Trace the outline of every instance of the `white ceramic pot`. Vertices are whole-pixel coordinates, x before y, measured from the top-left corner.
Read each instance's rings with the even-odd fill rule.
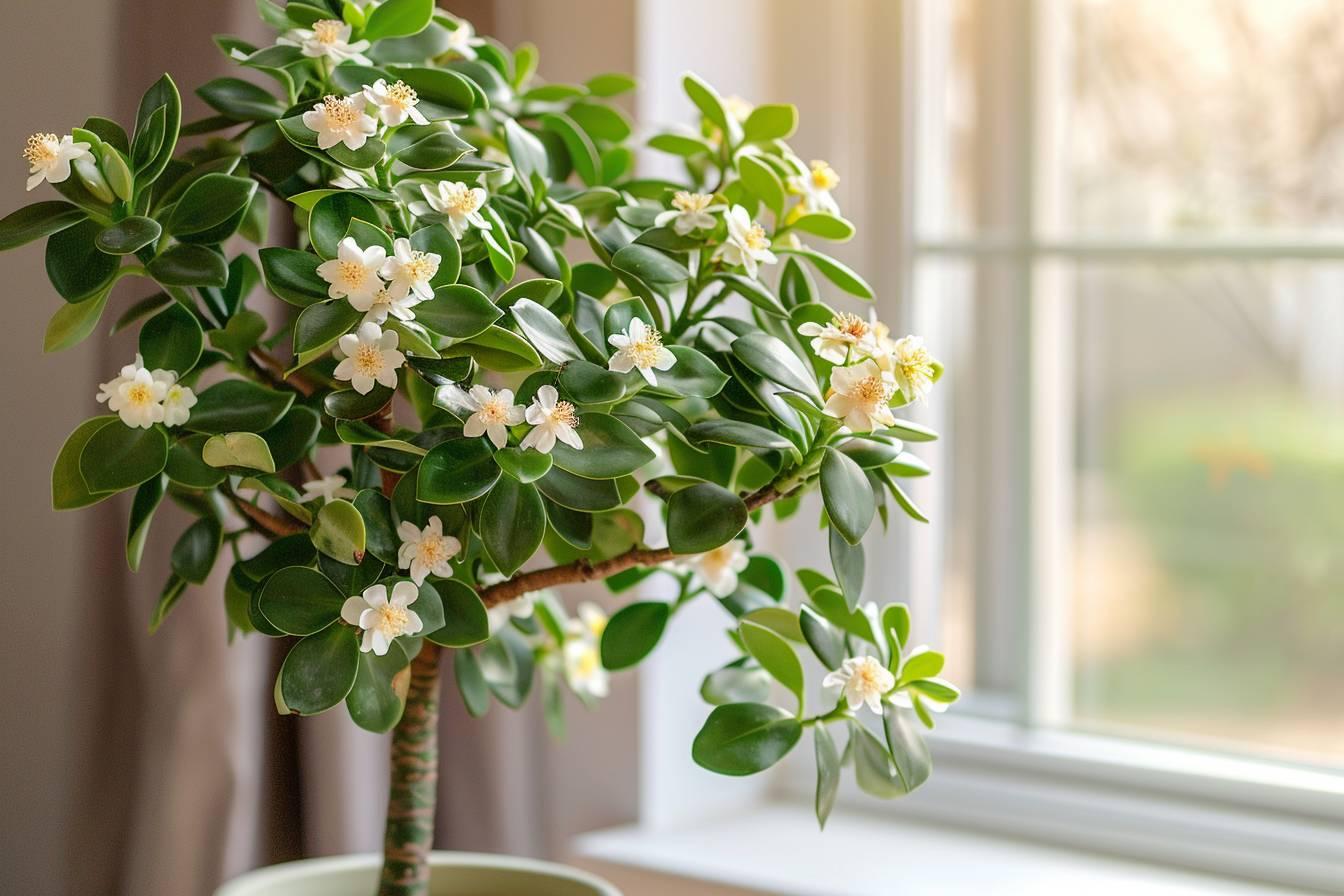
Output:
[[[588,873],[557,864],[530,859],[483,853],[435,852],[431,854],[431,896],[600,896],[622,896],[613,886]],[[381,863],[380,856],[370,854],[310,859],[273,866],[247,873],[226,884],[216,892],[216,896],[375,896]]]

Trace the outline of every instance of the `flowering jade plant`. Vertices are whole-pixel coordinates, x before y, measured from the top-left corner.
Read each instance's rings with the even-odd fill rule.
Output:
[[[106,412],[78,425],[57,455],[51,492],[57,509],[79,508],[130,492],[126,558],[135,570],[165,497],[196,518],[177,538],[151,628],[160,627],[188,588],[223,570],[224,609],[233,631],[281,639],[288,650],[273,691],[279,711],[310,716],[342,705],[359,727],[394,733],[382,894],[425,893],[435,787],[439,663],[449,661],[468,712],[520,705],[537,690],[552,728],[561,729],[565,688],[590,705],[607,693],[609,672],[638,664],[688,601],[717,601],[739,659],[705,676],[699,691],[711,709],[690,750],[709,771],[742,776],[772,767],[810,730],[817,766],[816,814],[825,823],[845,764],[869,794],[898,797],[927,778],[930,758],[916,728],[958,695],[939,675],[942,655],[910,643],[907,607],[861,601],[865,534],[894,509],[922,520],[898,481],[929,471],[904,445],[935,437],[894,412],[923,397],[942,371],[916,337],[894,338],[878,320],[833,310],[827,299],[873,296],[862,277],[815,246],[853,235],[832,194],[839,177],[825,162],[804,163],[784,142],[795,129],[795,108],[725,99],[693,74],[683,84],[701,116],[696,130],[653,135],[647,147],[681,158],[685,175],[674,181],[638,177],[628,118],[608,101],[635,85],[612,73],[575,86],[536,81],[537,50],[528,43],[510,50],[425,0],[258,2],[275,41],[261,48],[229,36],[215,42],[249,77],[218,77],[195,91],[217,114],[182,124],[178,89],[166,75],[146,91],[131,129],[102,117],[27,142],[28,186],[59,192],[0,220],[0,248],[46,238],[46,270],[63,302],[46,330],[47,351],[70,349],[97,330],[138,328],[138,353],[95,391]],[[765,514],[784,520],[818,487],[833,572],[796,571],[804,597],[796,610],[782,564],[758,550],[750,530]],[[548,588],[589,580],[632,595],[610,618],[590,603],[571,616]],[[110,313],[112,288],[126,277],[151,285],[148,297]],[[286,224],[268,241],[267,221],[279,214]]]

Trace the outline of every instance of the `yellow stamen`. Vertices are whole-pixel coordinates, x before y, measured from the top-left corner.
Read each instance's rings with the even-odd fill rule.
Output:
[[[578,422],[578,417],[574,405],[567,401],[562,400],[557,402],[554,408],[549,415],[552,420],[559,423],[563,423],[571,427],[577,426]]]
[[[368,344],[361,344],[356,350],[353,358],[355,366],[361,374],[372,377],[381,371],[384,365],[381,351],[376,345]]]
[[[29,137],[22,153],[24,159],[34,165],[50,162],[57,157],[60,140],[56,133],[40,132]]]
[[[850,396],[872,407],[888,404],[892,394],[892,386],[879,375],[870,375],[854,384],[850,392]]]
[[[857,340],[867,336],[871,329],[868,323],[858,316],[851,313],[845,312],[832,319],[831,325],[845,335]]]
[[[745,236],[744,243],[749,250],[758,251],[769,248],[769,240],[763,227],[759,224],[754,223]]]
[[[624,351],[627,356],[639,369],[647,369],[653,367],[658,360],[662,349],[662,341],[661,334],[650,326],[645,330],[642,338],[629,344]]]
[[[482,421],[488,425],[507,424],[509,407],[505,402],[498,398],[492,398],[482,404],[478,412]]]
[[[406,272],[412,280],[417,282],[430,280],[438,271],[439,263],[427,255],[429,254],[419,251],[413,251],[410,259],[404,266]]]
[[[152,391],[150,387],[143,383],[135,383],[128,389],[126,398],[129,403],[137,405],[148,404],[152,402]]]
[[[324,99],[322,105],[328,124],[334,127],[345,127],[354,124],[358,119],[360,112],[349,98],[332,95],[328,95]]]
[[[340,261],[338,268],[340,278],[347,287],[356,287],[363,283],[366,273],[366,267],[362,262],[350,261]]]
[[[671,204],[678,210],[684,212],[700,212],[706,210],[713,198],[710,194],[696,193],[685,191],[677,191],[674,196]]]
[[[418,94],[413,88],[399,80],[387,89],[387,99],[394,105],[403,110],[415,105],[418,101]]]
[[[445,182],[447,193],[444,199],[447,213],[459,216],[466,216],[476,211],[480,206],[480,200],[466,184],[454,182]]]
[[[315,39],[320,43],[326,45],[336,44],[340,39],[345,24],[341,21],[328,19],[316,21],[313,25],[312,29]]]
[[[839,184],[839,176],[829,164],[822,160],[812,160],[810,177],[814,187],[820,190],[832,190]]]
[[[409,614],[404,608],[398,607],[389,603],[377,608],[377,619],[375,625],[388,639],[392,639],[404,632],[409,622]]]

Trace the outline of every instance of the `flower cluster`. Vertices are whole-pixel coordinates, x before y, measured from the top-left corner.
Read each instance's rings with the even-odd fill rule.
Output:
[[[593,699],[605,698],[609,692],[609,675],[601,660],[600,641],[608,622],[608,615],[594,602],[582,602],[577,608],[578,618],[569,620],[563,650],[563,663],[566,680],[571,689],[582,698]]]
[[[558,441],[576,450],[583,449],[583,442],[578,432],[580,421],[576,408],[570,401],[560,399],[557,389],[549,384],[539,387],[530,405],[526,406],[515,403],[513,391],[508,389],[494,390],[479,384],[465,390],[451,384],[442,388],[442,397],[466,415],[463,431],[467,437],[487,436],[497,449],[505,447],[508,441],[508,428],[527,422],[532,428],[521,438],[520,447],[534,449],[544,454],[550,453]]]
[[[811,348],[818,358],[837,366],[831,371],[830,392],[824,409],[827,414],[843,421],[853,431],[868,431],[893,424],[895,419],[889,406],[898,392],[905,403],[924,400],[936,377],[937,366],[920,337],[911,335],[893,340],[886,325],[872,317],[867,321],[852,313],[841,313],[824,324],[809,320],[798,327],[798,334],[811,338]]]
[[[137,354],[133,363],[122,367],[119,375],[108,382],[100,384],[97,400],[108,405],[109,409],[118,413],[123,423],[132,428],[149,428],[158,422],[170,427],[184,425],[190,417],[190,410],[198,401],[192,389],[178,382],[178,374],[173,370],[156,369],[150,370],[145,367],[141,355]]]
[[[438,273],[441,262],[441,255],[415,249],[408,238],[397,238],[393,243],[393,253],[390,257],[383,246],[360,247],[353,237],[346,237],[338,244],[336,257],[323,262],[317,268],[317,274],[329,284],[328,295],[334,299],[346,299],[355,310],[365,313],[364,321],[381,325],[391,316],[403,321],[413,320],[415,306],[434,297],[434,291],[431,282]]]
[[[372,652],[378,656],[386,655],[394,639],[402,635],[413,636],[421,632],[423,624],[419,615],[409,607],[419,598],[419,590],[416,584],[406,581],[394,583],[389,598],[389,588],[384,584],[376,584],[364,589],[361,595],[349,597],[342,606],[341,617],[343,621],[362,630],[361,652]]]

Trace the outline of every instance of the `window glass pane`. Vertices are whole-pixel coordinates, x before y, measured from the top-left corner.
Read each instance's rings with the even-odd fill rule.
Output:
[[[1344,689],[1339,687],[1344,621],[1344,362],[1338,339],[1344,328],[1344,264],[1203,264],[1189,267],[1087,266],[1076,271],[1076,444],[1072,546],[1074,577],[1074,708],[1078,725],[1284,752],[1338,763],[1344,760]]]
[[[1051,54],[1068,62],[1047,68],[1066,83],[1040,85],[1043,119],[1060,114],[1051,104],[1066,104],[1058,137],[1045,141],[1038,168],[1043,178],[1062,178],[1058,194],[1065,207],[1047,222],[1062,234],[1221,234],[1250,231],[1299,232],[1344,228],[1344,64],[1344,16],[1335,0],[1045,0],[1042,17],[1063,16],[1062,27],[1045,29]]]

